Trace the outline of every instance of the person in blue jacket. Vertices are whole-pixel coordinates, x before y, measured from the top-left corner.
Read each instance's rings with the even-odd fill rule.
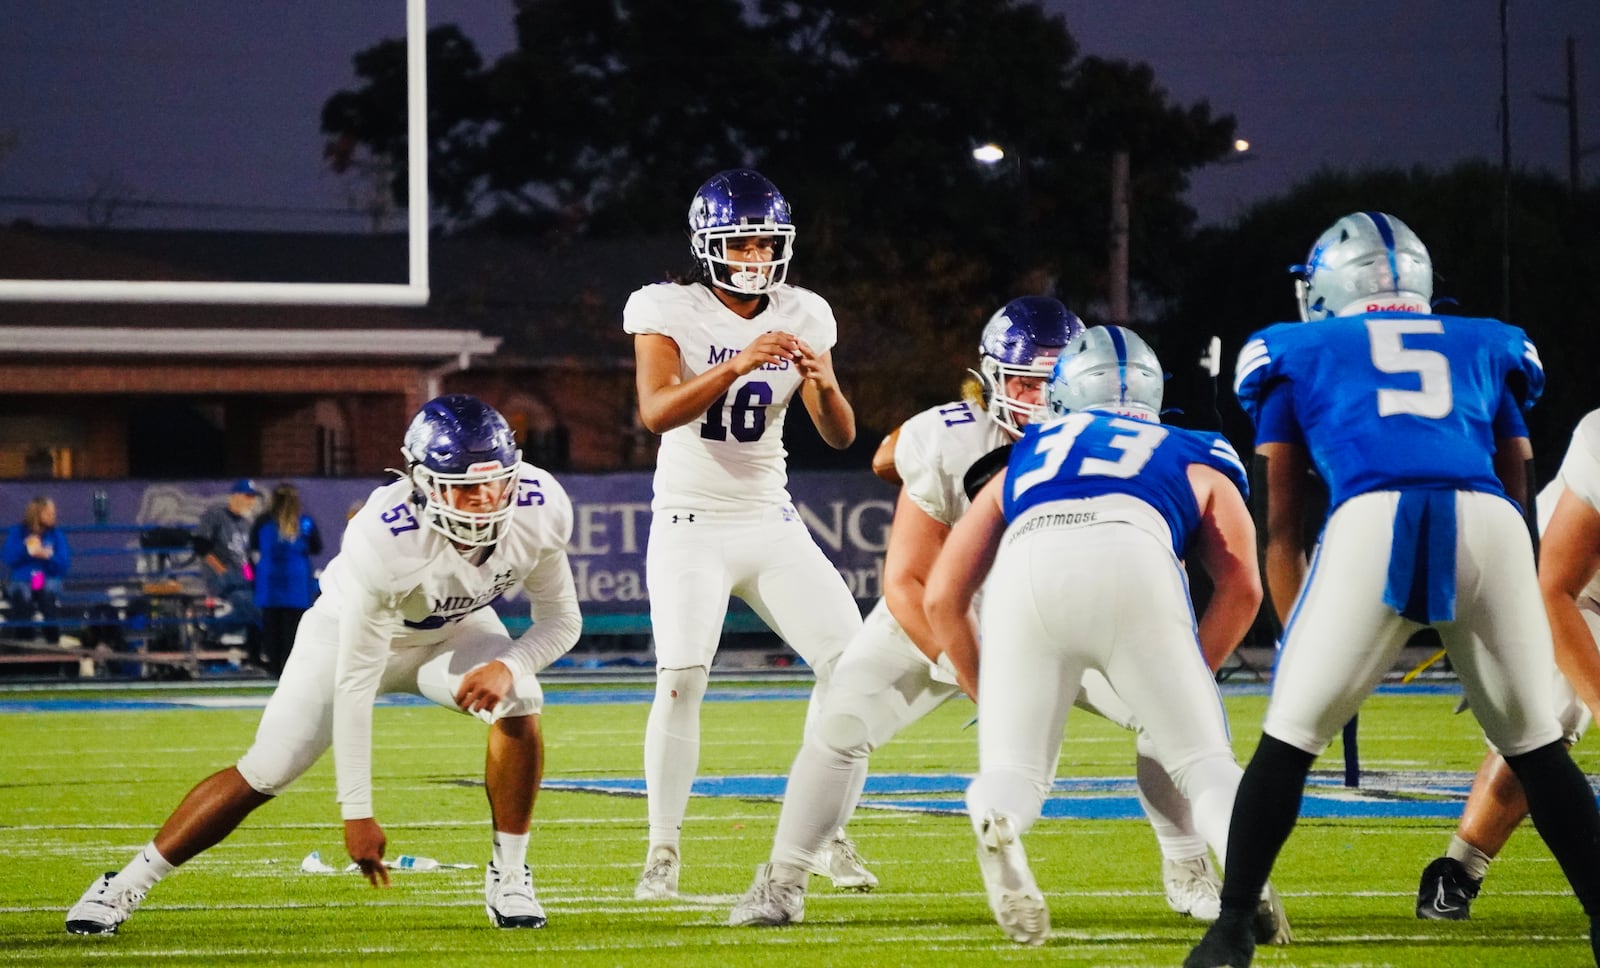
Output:
[[[264,668],[275,678],[280,675],[292,647],[301,617],[316,597],[316,584],[312,559],[323,550],[323,541],[315,521],[303,512],[298,490],[292,483],[283,482],[273,490],[268,510],[256,520],[251,530],[249,546],[255,561],[254,600],[261,613],[262,631],[259,658]]]
[[[57,526],[57,510],[53,499],[38,495],[26,505],[22,522],[9,528],[0,554],[8,571],[7,595],[11,622],[29,623],[36,611],[42,616],[43,626],[21,625],[13,633],[13,638],[36,639],[41,631],[47,643],[56,644],[60,638],[60,627],[54,623],[59,616],[63,579],[70,569],[71,555],[65,536]]]

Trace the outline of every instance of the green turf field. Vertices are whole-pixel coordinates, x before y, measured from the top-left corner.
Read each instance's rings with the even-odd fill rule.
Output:
[[[883,885],[871,895],[838,894],[814,877],[804,924],[778,929],[728,929],[725,915],[769,849],[778,804],[754,795],[756,780],[727,783],[731,795],[693,799],[684,836],[683,899],[677,903],[635,902],[631,890],[645,851],[645,802],[640,796],[555,789],[580,779],[629,788],[639,779],[648,691],[622,695],[554,682],[545,716],[550,787],[539,797],[530,862],[551,923],[543,932],[491,929],[482,908],[482,866],[488,858],[487,810],[480,781],[484,729],[474,721],[427,706],[378,709],[375,788],[391,851],[476,865],[471,869],[395,875],[393,888],[376,892],[353,874],[302,874],[299,863],[311,851],[343,864],[331,764],[327,759],[227,840],[158,886],[117,937],[81,938],[63,932],[63,913],[96,874],[122,866],[197,779],[232,762],[250,741],[259,710],[229,706],[258,692],[188,690],[158,694],[181,703],[223,699],[221,708],[17,711],[42,695],[0,691],[0,886],[0,960],[13,965],[160,964],[716,965],[1178,965],[1203,928],[1166,910],[1159,884],[1159,856],[1146,824],[1136,820],[1045,819],[1027,836],[1026,847],[1052,910],[1053,939],[1041,950],[1005,941],[987,911],[965,816],[888,809],[903,800],[959,802],[959,793],[871,794],[851,831]],[[1257,952],[1262,966],[1551,966],[1588,964],[1587,924],[1549,853],[1527,827],[1496,863],[1469,924],[1421,923],[1411,914],[1418,873],[1445,846],[1453,819],[1304,819],[1274,873],[1296,934],[1294,945]],[[1370,808],[1456,800],[1483,753],[1471,719],[1451,715],[1452,696],[1378,695],[1364,707],[1360,736]],[[794,751],[804,707],[799,699],[751,699],[705,703],[701,776],[782,776]],[[878,753],[872,767],[877,775],[969,775],[975,765],[970,704],[953,702]],[[1075,712],[1061,764],[1065,777],[1127,779],[1133,762],[1132,737]],[[1253,749],[1265,699],[1229,691],[1228,703],[1241,760]],[[1323,784],[1336,785],[1341,751],[1337,743],[1318,765]],[[713,698],[738,688],[718,681]]]

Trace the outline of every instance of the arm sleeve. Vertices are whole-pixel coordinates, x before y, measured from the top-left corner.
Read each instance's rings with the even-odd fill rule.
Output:
[[[196,555],[202,557],[211,553],[216,546],[216,518],[212,510],[207,510],[199,519],[192,536],[192,543]]]
[[[307,516],[304,520],[306,526],[308,554],[314,556],[322,553],[324,546],[320,531],[314,519]]]
[[[362,819],[374,816],[371,775],[372,755],[372,711],[393,639],[402,629],[402,619],[394,604],[396,598],[389,590],[364,583],[347,589],[347,597],[341,604],[334,689],[332,746],[334,754],[337,796],[343,819]],[[353,561],[348,573],[355,576],[388,574],[379,561]],[[362,541],[344,549],[359,558],[376,559],[374,548]]]
[[[13,572],[25,564],[28,558],[26,551],[22,526],[18,525],[8,529],[0,555],[9,571]]]
[[[501,659],[514,676],[537,674],[570,650],[576,644],[582,629],[582,621],[568,556],[563,548],[545,555],[523,584],[530,598],[534,624],[514,642]]]
[[[63,577],[69,573],[71,562],[71,551],[68,543],[65,534],[58,529],[53,529],[50,533],[53,550],[49,565],[49,571],[53,577]]]

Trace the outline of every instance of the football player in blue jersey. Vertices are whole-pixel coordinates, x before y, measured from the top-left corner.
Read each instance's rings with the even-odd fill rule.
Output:
[[[1021,839],[1037,820],[1053,782],[1065,719],[1087,670],[1101,672],[1149,735],[1159,758],[1192,806],[1193,823],[1220,857],[1226,857],[1229,813],[1240,776],[1209,660],[1232,652],[1255,618],[1262,595],[1243,464],[1221,434],[1160,425],[1163,375],[1153,352],[1131,330],[1094,326],[1068,344],[1055,365],[1048,390],[1049,420],[1027,426],[1004,470],[986,485],[952,530],[927,580],[925,610],[933,635],[962,689],[978,700],[980,773],[966,791],[991,912],[1008,938],[1041,945],[1049,935],[1049,911],[1027,862]],[[1197,627],[1183,567],[1185,557],[1203,566],[1217,587]],[[1275,894],[1263,886],[1256,907],[1271,936],[1287,940],[1288,927]],[[981,586],[982,664],[978,663],[978,630],[969,617]]]
[[[1427,625],[1437,630],[1485,734],[1521,780],[1535,821],[1591,917],[1592,945],[1600,945],[1600,815],[1588,783],[1566,752],[1552,697],[1552,641],[1535,574],[1531,539],[1517,501],[1528,499],[1524,464],[1532,456],[1522,413],[1541,393],[1545,376],[1533,345],[1521,330],[1496,320],[1438,316],[1431,313],[1432,264],[1425,246],[1403,222],[1384,213],[1362,212],[1339,219],[1314,244],[1297,287],[1303,323],[1276,324],[1253,335],[1239,353],[1234,390],[1256,427],[1256,459],[1264,463],[1267,585],[1284,630],[1263,733],[1235,800],[1220,916],[1185,961],[1186,968],[1249,965],[1255,943],[1249,920],[1255,897],[1294,826],[1310,766],[1394,663],[1406,640]],[[1313,466],[1329,488],[1329,513],[1310,564],[1300,521],[1308,468]]]

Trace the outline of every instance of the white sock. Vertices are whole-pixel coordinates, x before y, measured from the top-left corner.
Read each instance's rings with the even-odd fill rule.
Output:
[[[1492,857],[1465,841],[1457,835],[1453,835],[1446,855],[1462,863],[1469,877],[1481,881],[1485,876]]]
[[[525,864],[530,834],[511,834],[495,830],[493,838],[493,863],[499,871],[519,871]]]
[[[859,796],[867,771],[867,758],[847,756],[814,742],[805,742],[789,772],[770,860],[775,864],[808,869],[815,861],[815,853],[830,841],[848,819]]]
[[[700,709],[708,678],[705,667],[659,671],[656,692],[647,723],[644,746],[644,762],[648,807],[650,844],[679,848],[682,826],[698,764]]]
[[[1206,840],[1194,829],[1190,804],[1177,788],[1170,776],[1157,760],[1141,752],[1136,759],[1137,796],[1155,835],[1163,858],[1176,861],[1205,856],[1207,852]]]
[[[1010,815],[1018,834],[1026,833],[1040,817],[1044,796],[1038,785],[1018,771],[1001,769],[981,772],[970,784],[966,793],[967,806],[974,832],[981,835],[983,819],[990,811]]]
[[[118,885],[140,893],[148,892],[154,885],[176,869],[160,854],[153,841],[143,848],[113,879]]]

